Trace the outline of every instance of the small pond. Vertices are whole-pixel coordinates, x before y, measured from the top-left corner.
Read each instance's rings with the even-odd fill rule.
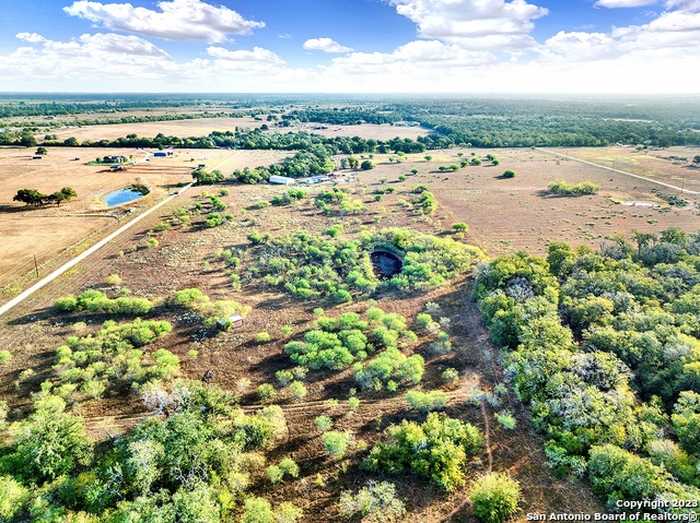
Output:
[[[403,266],[403,262],[400,257],[393,253],[383,250],[375,250],[370,254],[371,261],[376,275],[382,279],[389,279],[401,272]]]
[[[145,196],[140,192],[127,188],[114,191],[108,194],[103,198],[108,207],[114,207],[137,200]]]

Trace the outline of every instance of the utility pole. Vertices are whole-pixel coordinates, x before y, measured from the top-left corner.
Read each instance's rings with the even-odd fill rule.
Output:
[[[35,269],[36,278],[38,279],[39,277],[38,265],[36,256],[34,253],[33,257]]]

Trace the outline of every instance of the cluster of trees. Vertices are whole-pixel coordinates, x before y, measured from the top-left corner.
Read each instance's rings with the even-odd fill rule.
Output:
[[[660,498],[688,500],[698,499],[700,482],[697,465],[700,461],[700,442],[695,436],[700,417],[700,234],[689,235],[672,228],[659,235],[637,234],[634,245],[620,239],[596,253],[586,248],[573,249],[565,244],[550,244],[547,259],[531,257],[523,253],[499,258],[480,269],[475,286],[475,295],[495,343],[510,350],[505,360],[517,394],[531,406],[534,424],[547,435],[546,453],[552,467],[563,473],[588,474],[595,490],[613,506],[616,501]]]
[[[314,206],[327,215],[345,215],[362,213],[366,209],[362,201],[351,197],[349,193],[345,190],[334,188],[319,193],[314,200]]]
[[[265,284],[277,287],[301,299],[329,299],[336,303],[351,302],[354,295],[369,295],[379,288],[391,288],[408,292],[421,291],[440,286],[459,275],[467,272],[485,255],[479,249],[448,238],[443,238],[398,228],[363,234],[358,240],[348,240],[334,237],[326,238],[305,232],[299,232],[289,236],[271,239],[258,235],[251,235],[254,244],[250,250],[251,263],[245,267],[242,276],[251,281],[261,278]],[[378,248],[395,252],[403,259],[402,270],[390,278],[381,282],[374,272],[370,254]]]
[[[444,490],[450,492],[466,484],[465,470],[468,460],[479,453],[483,449],[484,439],[478,428],[466,422],[436,413],[430,413],[424,423],[404,420],[399,425],[392,425],[386,429],[385,439],[374,445],[363,465],[370,470],[393,474],[402,474],[409,472],[428,479]]]
[[[155,386],[144,392],[143,397],[148,407],[164,412],[164,417],[152,417],[138,425],[123,437],[112,439],[97,448],[89,441],[82,418],[65,412],[65,403],[61,398],[43,393],[35,401],[33,414],[13,431],[16,437],[4,443],[0,453],[0,517],[5,521],[156,521],[164,523],[191,521],[214,523],[235,519],[248,522],[298,521],[302,511],[290,503],[282,503],[274,507],[265,499],[252,496],[246,491],[264,468],[264,458],[258,453],[267,449],[285,435],[287,430],[284,414],[279,407],[267,407],[256,413],[247,415],[237,408],[232,397],[220,389],[193,382],[177,382],[171,389]]]
[[[36,207],[51,204],[55,204],[59,207],[61,203],[68,201],[77,197],[77,193],[72,187],[65,187],[60,190],[48,195],[45,194],[35,189],[19,189],[13,199],[13,201],[21,202],[29,206],[34,206]]]
[[[301,366],[313,370],[343,370],[358,362],[366,359],[371,355],[390,349],[394,349],[416,340],[415,334],[408,328],[405,318],[398,314],[387,313],[376,307],[370,307],[364,317],[352,312],[345,313],[336,318],[324,316],[317,319],[315,328],[304,333],[303,340],[294,340],[286,344],[284,349],[292,361]]]
[[[234,171],[231,178],[236,182],[250,184],[260,183],[268,181],[271,176],[280,176],[292,178],[297,178],[330,173],[336,168],[332,156],[332,151],[322,145],[314,145],[310,149],[297,152],[294,156],[285,159],[279,163],[253,169],[247,168]]]
[[[179,371],[179,358],[165,349],[153,351],[145,351],[141,349],[172,331],[172,325],[166,321],[136,319],[128,323],[105,322],[95,334],[86,336],[69,336],[64,343],[56,349],[53,369],[57,377],[55,381],[47,380],[41,385],[41,390],[46,393],[51,392],[65,399],[85,397],[100,398],[108,388],[116,389],[133,387],[154,380],[165,380],[173,378]]]

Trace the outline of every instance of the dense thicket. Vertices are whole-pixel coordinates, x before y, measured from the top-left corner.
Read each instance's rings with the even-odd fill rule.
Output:
[[[700,425],[700,236],[670,229],[657,236],[638,233],[635,246],[620,240],[597,253],[585,248],[575,250],[564,244],[551,244],[547,259],[535,258],[522,253],[499,258],[480,269],[475,285],[475,294],[494,342],[509,349],[505,362],[514,387],[519,397],[531,406],[534,424],[547,435],[546,453],[552,466],[561,472],[588,473],[594,489],[612,504],[619,499],[635,500],[644,498],[699,499],[700,440],[690,436]]]
[[[379,289],[395,289],[408,292],[425,290],[439,286],[461,274],[466,274],[483,255],[479,249],[448,238],[441,238],[404,229],[395,228],[364,234],[360,239],[326,238],[304,232],[273,239],[251,235],[250,263],[241,268],[243,279],[251,281],[261,279],[265,284],[276,287],[302,299],[328,299],[339,303],[351,301],[353,296],[368,295]],[[400,255],[403,260],[401,271],[389,279],[381,280],[375,275],[370,257],[371,252],[376,248],[387,249]]]
[[[279,407],[268,407],[254,414],[245,414],[236,407],[231,397],[219,389],[192,382],[177,382],[172,389],[154,388],[144,393],[144,400],[149,408],[158,408],[165,416],[148,418],[124,436],[110,440],[96,448],[89,442],[82,419],[66,412],[64,401],[55,396],[43,395],[36,399],[34,412],[28,419],[17,424],[14,437],[0,448],[0,520],[5,521],[54,521],[111,522],[146,521],[163,523],[188,522],[213,523],[241,518],[245,521],[283,521],[292,523],[300,517],[301,511],[289,503],[281,503],[274,510],[266,500],[248,497],[247,490],[260,468],[262,457],[255,451],[264,450],[286,433],[284,414]]]

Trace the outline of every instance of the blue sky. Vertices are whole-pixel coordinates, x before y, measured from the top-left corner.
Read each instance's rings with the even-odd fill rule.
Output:
[[[700,0],[213,0],[75,0],[45,0],[38,2],[0,0],[0,74],[6,73],[1,90],[145,90],[267,91],[472,92],[504,91],[504,83],[515,92],[563,91],[640,92],[692,92],[699,89],[696,74],[700,49]],[[639,82],[649,65],[662,73],[665,81]],[[439,81],[443,76],[458,81],[445,86]]]

